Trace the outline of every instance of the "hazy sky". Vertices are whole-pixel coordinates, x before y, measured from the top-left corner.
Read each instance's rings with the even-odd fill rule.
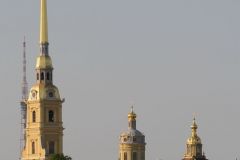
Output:
[[[210,160],[235,160],[236,156],[240,158],[239,146],[240,140],[240,73],[240,0],[70,0],[48,0],[50,54],[54,65],[54,82],[59,88],[62,97],[65,97],[66,101],[63,105],[64,137],[64,152],[75,160],[92,160],[96,159],[117,160],[118,156],[118,138],[121,132],[127,129],[127,115],[133,103],[138,116],[137,128],[145,133],[147,142],[146,155],[146,160],[178,160],[182,159],[185,149],[186,140],[189,135],[193,114],[196,113],[199,127],[198,133],[202,140],[205,153]],[[36,57],[39,53],[39,0],[1,0],[0,11],[0,72],[1,76],[0,91],[0,124],[1,128],[0,139],[0,159],[9,160],[16,160],[19,156],[20,110],[22,64],[22,42],[25,34],[27,40],[28,80],[30,87],[35,81],[35,73],[34,68]]]

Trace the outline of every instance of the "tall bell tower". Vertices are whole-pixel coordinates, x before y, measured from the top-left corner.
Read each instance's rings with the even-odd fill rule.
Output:
[[[53,67],[48,47],[49,46],[48,39],[47,9],[47,4],[46,0],[41,0],[40,19],[40,54],[37,58],[35,70],[36,70],[36,83],[31,87],[29,95],[27,101],[27,110],[26,131],[25,129],[26,137],[26,143],[22,153],[21,160],[48,160],[52,154],[59,154],[63,153],[63,137],[62,114],[62,105],[63,101],[60,96],[58,89],[53,83]]]

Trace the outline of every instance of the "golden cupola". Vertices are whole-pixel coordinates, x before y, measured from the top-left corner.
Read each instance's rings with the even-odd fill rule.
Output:
[[[122,133],[121,134],[119,140],[119,160],[145,160],[145,147],[146,143],[145,142],[145,138],[144,134],[137,130],[136,125],[136,119],[137,115],[136,114],[133,110],[133,106],[128,114],[128,130]]]
[[[191,160],[195,159],[200,160],[207,160],[202,150],[202,144],[201,139],[197,134],[197,132],[198,126],[197,126],[195,117],[194,117],[191,127],[191,134],[189,138],[187,140],[187,144],[186,142],[187,149],[183,160]]]

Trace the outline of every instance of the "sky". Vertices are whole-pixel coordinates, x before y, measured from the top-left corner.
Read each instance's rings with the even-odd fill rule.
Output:
[[[127,130],[127,115],[132,104],[137,115],[137,128],[146,135],[146,160],[179,160],[183,158],[186,146],[186,140],[190,134],[190,126],[195,113],[198,126],[198,133],[202,140],[204,152],[209,160],[219,160],[240,158],[239,146],[240,140],[240,76],[239,72],[240,68],[240,1],[236,0],[74,0],[70,1],[58,0],[48,0],[48,10],[50,54],[52,58],[54,67],[54,84],[59,88],[62,98],[67,99],[63,105],[64,145],[64,153],[71,156],[75,160],[84,159],[88,160],[99,159],[113,160],[118,158],[118,145],[120,133]],[[35,60],[39,53],[39,0],[1,0],[0,11],[0,46],[1,50],[0,59],[0,72],[1,76],[0,91],[0,124],[1,128],[0,139],[0,151],[1,159],[10,160],[19,159],[20,115],[20,109],[22,70],[22,47],[23,37],[26,36],[27,48],[27,77],[30,88],[35,82]]]

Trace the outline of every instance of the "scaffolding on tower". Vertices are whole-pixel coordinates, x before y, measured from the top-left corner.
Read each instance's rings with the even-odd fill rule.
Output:
[[[27,103],[28,89],[28,85],[26,75],[26,43],[25,38],[24,36],[23,49],[23,77],[21,86],[22,88],[22,96],[20,104],[21,106],[21,120],[20,137],[20,156],[21,158],[21,153],[23,150],[25,146],[26,134],[25,135],[26,121],[26,117]]]

